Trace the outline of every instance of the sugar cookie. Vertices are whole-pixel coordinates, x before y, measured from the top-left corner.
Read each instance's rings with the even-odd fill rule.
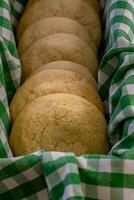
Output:
[[[32,101],[38,97],[50,94],[61,93],[68,93],[77,95],[83,97],[91,102],[104,114],[104,107],[100,97],[95,88],[91,85],[89,81],[88,81],[79,74],[75,72],[62,70],[48,70],[46,69],[36,74],[30,78],[19,88],[12,101],[10,105],[10,109],[11,121],[13,122],[17,116],[20,112],[20,111],[24,109],[28,103]]]
[[[65,34],[61,33],[59,34],[55,34],[36,41],[33,45],[32,45],[20,56],[20,60],[22,65],[22,80],[24,80],[35,70],[39,68],[44,64],[46,64],[53,61],[61,60],[72,61],[85,66],[89,69],[94,76],[98,75],[97,74],[98,63],[97,58],[96,56],[92,50],[85,41],[76,36],[69,34]]]
[[[51,151],[56,151],[73,152],[77,155],[88,154],[88,153],[93,154],[104,154],[108,152],[107,127],[106,122],[103,116],[99,110],[91,103],[83,98],[74,95],[66,94],[53,94],[38,98],[27,106],[18,116],[12,128],[11,133],[9,140],[10,145],[14,154],[17,156],[23,155],[37,151],[41,149]]]
[[[17,30],[17,39],[18,41],[28,26],[34,23],[35,22],[45,18],[57,16],[58,17],[65,17],[70,18],[78,22],[85,27],[88,31],[96,45],[98,47],[100,43],[101,35],[101,26],[99,18],[97,14],[94,9],[87,0],[61,0],[42,0],[38,1],[35,1],[32,5],[27,7],[23,15],[20,20]]]
[[[58,33],[66,33],[75,35],[79,37],[88,43],[88,44],[96,54],[97,53],[97,49],[92,39],[88,33],[83,27],[82,25],[73,20],[69,18],[59,17],[51,17],[41,20],[38,21],[29,26],[28,27],[25,31],[21,38],[19,42],[18,48],[20,56],[30,45],[31,45],[37,40],[50,35]]]

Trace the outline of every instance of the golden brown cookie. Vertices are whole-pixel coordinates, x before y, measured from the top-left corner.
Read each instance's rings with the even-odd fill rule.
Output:
[[[90,83],[90,81],[88,81],[78,73],[70,71],[46,69],[36,74],[27,80],[19,89],[15,95],[11,103],[10,108],[11,121],[13,122],[17,116],[26,106],[29,103],[40,96],[44,96],[49,94],[62,93],[68,93],[77,95],[83,97],[91,102],[104,114],[104,107],[100,97],[95,88]]]
[[[88,31],[96,45],[98,47],[100,43],[101,37],[101,26],[99,18],[97,14],[94,9],[87,0],[61,0],[39,0],[41,1],[36,1],[32,4],[26,8],[24,13],[20,20],[20,22],[17,29],[17,39],[18,41],[28,26],[40,20],[45,18],[57,16],[58,17],[65,17],[70,18],[78,22],[84,26]]]
[[[82,25],[71,19],[62,17],[52,17],[41,20],[40,20],[32,24],[26,29],[19,42],[18,48],[20,56],[30,45],[31,45],[37,40],[45,37],[51,35],[59,33],[66,33],[75,35],[79,37],[89,44],[89,45],[95,53],[95,54],[97,53],[97,49],[92,39],[88,33],[83,27]]]
[[[11,133],[9,140],[10,145],[15,156],[23,155],[37,151],[41,149],[45,150],[54,151],[74,152],[76,155],[89,154],[104,154],[108,152],[107,126],[104,118],[100,111],[91,103],[83,98],[74,95],[66,94],[53,94],[51,95],[43,96],[38,98],[28,105],[18,116],[12,128]]]
[[[47,69],[59,70],[59,69],[63,70],[76,72],[80,74],[83,78],[87,79],[96,89],[97,87],[97,83],[95,79],[91,73],[85,66],[69,61],[55,61],[44,65],[43,66],[36,70],[29,76],[27,77],[29,78],[41,71]]]
[[[89,69],[92,74],[96,77],[97,73],[98,63],[97,58],[93,51],[92,50],[85,41],[76,36],[69,34],[59,33],[61,34],[55,34],[36,41],[36,42],[27,49],[20,57],[21,64],[22,66],[22,81],[24,81],[30,74],[43,65],[54,61],[61,60],[72,61],[85,66]]]

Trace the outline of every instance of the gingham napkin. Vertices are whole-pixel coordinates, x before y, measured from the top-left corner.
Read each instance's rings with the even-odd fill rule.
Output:
[[[80,157],[76,157],[73,153],[49,152],[41,151],[30,155],[14,158],[13,157],[9,146],[7,140],[10,128],[10,119],[8,105],[20,82],[20,65],[14,39],[13,32],[15,33],[15,27],[27,1],[21,0],[1,0],[0,3],[0,159],[0,200],[37,200],[35,199],[44,200],[50,199],[53,200],[91,200],[95,199],[100,200],[134,200],[134,154],[133,150],[134,142],[134,85],[134,72],[133,68],[134,64],[134,47],[133,43],[134,39],[134,0],[108,0],[105,8],[104,15],[103,24],[105,28],[105,33],[103,45],[103,49],[105,49],[105,54],[102,59],[98,76],[99,84],[98,88],[107,108],[107,115],[109,119],[109,126],[108,133],[112,148],[110,154],[106,156],[100,155],[84,155]]]

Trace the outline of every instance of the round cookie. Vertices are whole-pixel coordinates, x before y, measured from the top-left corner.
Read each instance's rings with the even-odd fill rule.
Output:
[[[89,81],[88,81],[79,74],[75,72],[62,70],[48,70],[46,69],[36,74],[30,78],[19,88],[12,101],[10,105],[10,109],[11,121],[13,122],[17,116],[26,106],[29,103],[40,96],[44,96],[49,94],[62,93],[68,93],[77,95],[83,97],[91,102],[104,114],[104,107],[100,97],[96,90]]]
[[[91,73],[85,66],[69,61],[55,61],[44,65],[38,69],[36,70],[29,76],[27,77],[29,78],[41,71],[47,69],[59,70],[59,69],[63,70],[76,72],[78,73],[86,79],[96,88],[97,88],[97,83],[95,79]]]
[[[60,0],[52,0],[54,1],[46,0],[39,0],[41,1],[36,1],[31,5],[26,8],[23,15],[20,20],[17,30],[17,40],[19,41],[20,38],[28,26],[40,20],[45,18],[57,16],[58,17],[65,17],[70,18],[76,21],[85,27],[88,31],[96,45],[98,47],[100,43],[101,37],[101,26],[99,18],[94,9],[87,0]]]
[[[41,20],[40,20],[32,24],[26,29],[19,42],[18,48],[20,56],[30,45],[31,45],[37,40],[50,35],[58,33],[66,33],[75,35],[79,37],[89,44],[89,45],[95,53],[96,55],[97,53],[97,49],[92,39],[88,33],[83,27],[82,25],[71,19],[62,17],[51,17]]]
[[[93,51],[92,50],[85,41],[76,36],[69,34],[59,33],[61,34],[55,34],[36,41],[36,42],[27,49],[20,57],[20,59],[22,67],[22,80],[25,80],[32,72],[40,67],[44,64],[46,64],[53,61],[61,60],[72,61],[85,66],[89,69],[94,76],[98,75],[97,74],[98,63],[97,58]]]
[[[100,154],[104,154],[108,152],[107,126],[104,118],[100,111],[91,103],[84,99],[78,96],[67,94],[53,94],[38,98],[27,106],[18,116],[12,128],[11,133],[9,140],[10,145],[14,154],[14,155],[18,156],[28,154],[42,149],[50,151],[56,151],[73,152],[77,155],[87,154],[88,153],[93,154],[95,153]]]

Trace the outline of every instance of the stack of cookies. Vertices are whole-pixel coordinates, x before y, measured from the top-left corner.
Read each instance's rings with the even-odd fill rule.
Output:
[[[50,151],[69,151],[73,152],[77,155],[92,153],[104,154],[108,152],[107,126],[104,116],[104,107],[100,97],[97,91],[97,84],[96,80],[98,68],[97,52],[100,44],[101,36],[101,31],[99,6],[97,0],[29,0],[23,15],[18,26],[17,31],[18,50],[22,67],[22,75],[21,86],[18,90],[11,103],[10,108],[11,120],[13,125],[9,141],[13,152],[16,156],[31,153],[43,149]]]

